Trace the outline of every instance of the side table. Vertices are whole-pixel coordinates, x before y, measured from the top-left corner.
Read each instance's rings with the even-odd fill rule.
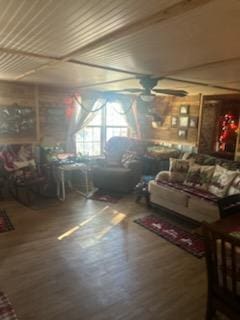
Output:
[[[62,165],[56,168],[56,173],[57,191],[57,195],[59,200],[64,201],[66,196],[65,189],[65,173],[68,172],[79,171],[83,173],[84,175],[84,180],[86,192],[85,193],[78,191],[80,194],[87,198],[90,196],[89,183],[89,172],[88,167],[86,164],[82,163],[73,163],[75,164],[70,164]]]

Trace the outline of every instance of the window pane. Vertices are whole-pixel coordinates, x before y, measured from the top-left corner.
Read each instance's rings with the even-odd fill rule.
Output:
[[[106,122],[107,126],[127,126],[127,123],[124,115],[122,115],[123,111],[120,103],[108,103],[106,107]]]
[[[79,153],[79,151],[82,155],[95,156],[100,155],[101,153],[101,127],[84,127],[76,136],[76,143],[77,153]]]
[[[92,121],[89,121],[91,122],[87,125],[92,126],[100,126],[102,123],[102,109],[94,113],[94,117]]]
[[[116,136],[127,136],[128,134],[128,129],[125,127],[121,128],[117,127],[107,127],[107,142],[111,137]]]
[[[79,131],[80,132],[76,135],[76,139],[77,141],[90,142],[95,141],[99,141],[101,140],[100,127],[86,127]]]

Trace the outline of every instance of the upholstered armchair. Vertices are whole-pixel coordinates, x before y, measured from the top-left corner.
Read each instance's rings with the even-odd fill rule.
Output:
[[[141,177],[142,171],[142,164],[141,157],[144,152],[144,147],[142,143],[138,140],[125,137],[112,137],[107,143],[105,150],[105,159],[99,161],[97,165],[93,169],[93,182],[96,187],[102,190],[113,192],[117,192],[126,193],[132,190],[139,181]]]

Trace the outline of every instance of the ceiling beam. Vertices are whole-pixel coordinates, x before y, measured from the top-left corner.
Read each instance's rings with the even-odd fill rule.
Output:
[[[54,65],[61,62],[66,62],[70,60],[73,56],[82,54],[90,51],[111,42],[133,34],[153,25],[163,22],[176,17],[187,12],[207,4],[215,0],[183,0],[175,4],[162,10],[161,10],[154,14],[147,17],[126,25],[97,39],[75,50],[60,58],[59,61],[55,61]],[[30,70],[22,74],[15,78],[15,80],[19,80],[24,78],[41,70],[52,66],[54,64],[51,62],[44,65]]]
[[[97,39],[77,49],[62,57],[64,60],[75,55],[79,55],[88,52],[97,48],[104,45],[135,33],[154,25],[176,17],[187,12],[207,4],[214,0],[184,0],[157,12],[147,17],[126,25]]]
[[[127,78],[115,80],[112,80],[108,81],[100,82],[93,84],[89,84],[77,86],[75,87],[81,89],[94,87],[97,86],[110,84],[115,83],[127,81],[132,80],[136,80],[136,77],[129,77]]]
[[[58,61],[62,59],[60,58],[54,57],[46,55],[34,53],[20,50],[17,49],[3,48],[0,47],[0,53],[4,53],[14,55],[24,56],[26,57],[38,59],[47,60],[51,60]]]
[[[174,76],[178,73],[200,69],[204,67],[210,67],[215,65],[233,62],[237,62],[240,61],[240,56],[226,59],[217,60],[190,66],[189,67],[175,70],[170,70],[172,71],[162,74],[161,73],[161,77],[165,78],[169,76],[174,75]],[[14,49],[2,48],[0,46],[0,53],[4,53],[9,54],[22,56],[32,58],[51,61],[51,65],[55,62],[62,62],[60,57],[48,56],[49,55],[38,54],[26,51],[18,50]],[[131,75],[134,75],[138,77],[145,76],[152,76],[149,74],[145,74],[127,70],[101,65],[89,63],[73,59],[66,61],[73,64],[88,66],[89,67],[101,69],[116,72],[123,73]],[[41,70],[44,69],[43,67]]]
[[[211,84],[181,79],[171,77],[167,76],[170,75],[180,73],[187,71],[198,69],[205,67],[214,66],[214,65],[240,61],[240,57],[234,57],[234,58],[219,60],[191,66],[186,68],[180,69],[166,73],[161,77],[164,79],[190,84],[227,90],[229,91],[240,92],[240,90],[235,88],[230,88],[222,86],[218,86]],[[84,62],[73,59],[69,59],[68,62],[79,65],[83,65],[91,67],[98,68],[110,71],[125,73],[130,75],[134,75],[135,77],[124,78],[124,79],[110,81],[91,84],[81,86],[78,88],[87,88],[107,84],[125,81],[135,79],[136,76],[140,77],[141,76],[146,76],[146,74],[138,73],[120,69],[99,65]],[[40,66],[38,70],[42,70],[54,65],[57,63],[62,62],[61,58],[39,54],[19,50],[4,48],[0,48],[0,52],[8,54],[17,55],[33,58],[49,60],[51,61],[49,64]],[[26,77],[28,72],[26,72]]]
[[[165,77],[166,80],[174,81],[178,82],[185,83],[189,84],[202,86],[209,87],[217,89],[221,89],[231,91],[240,93],[240,89],[233,88],[221,86],[216,85],[212,84],[210,84],[202,82],[186,80],[172,77]]]
[[[82,65],[94,68],[104,69],[104,70],[116,72],[123,73],[136,76],[139,77],[146,76],[146,74],[135,72],[127,70],[111,67],[99,65],[98,64],[94,64],[81,61],[75,59],[71,59],[66,62],[69,62],[75,64]]]
[[[174,75],[174,76],[179,73],[184,73],[182,72],[190,71],[207,67],[209,67],[220,64],[224,64],[232,62],[236,62],[240,61],[240,56],[236,57],[224,59],[212,61],[207,62],[196,65],[189,66],[184,68],[175,70],[171,70],[171,71],[164,74],[163,76],[166,77],[169,75],[169,76]]]
[[[58,57],[40,54],[20,50],[5,48],[1,48],[0,46],[0,53],[22,56],[37,59],[52,61],[57,62],[62,62],[62,58]],[[80,61],[75,59],[71,59],[66,62],[68,62],[74,64],[87,66],[106,70],[122,73],[124,73],[137,76],[143,76],[146,75],[141,73],[125,70],[124,70],[117,68],[99,65]]]

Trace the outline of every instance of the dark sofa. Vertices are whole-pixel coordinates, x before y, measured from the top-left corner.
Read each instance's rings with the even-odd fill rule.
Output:
[[[144,153],[144,146],[142,142],[136,139],[132,139],[125,137],[112,137],[107,143],[105,150],[105,159],[98,161],[97,165],[93,167],[93,180],[94,186],[99,189],[108,191],[113,192],[117,192],[126,193],[134,189],[134,188],[141,178],[142,172],[142,162],[141,158]],[[124,163],[123,161],[123,156],[130,156]]]

